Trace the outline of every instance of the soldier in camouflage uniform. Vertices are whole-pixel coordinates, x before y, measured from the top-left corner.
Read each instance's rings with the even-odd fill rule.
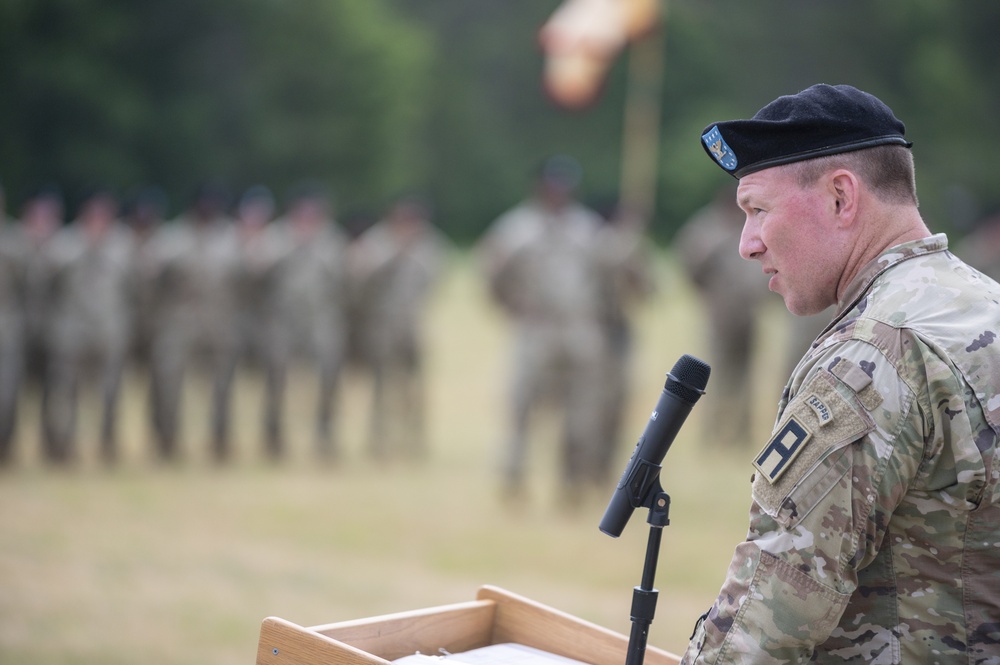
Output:
[[[153,334],[150,344],[152,418],[158,453],[163,460],[176,458],[185,370],[197,358],[199,367],[207,367],[212,383],[211,412],[212,455],[218,461],[225,461],[230,455],[229,426],[232,387],[239,349],[236,314],[239,247],[232,221],[225,213],[226,193],[211,185],[200,190],[190,211],[178,219],[161,226],[145,245],[143,272],[153,284],[152,297]]]
[[[4,193],[0,186],[0,466],[9,464],[12,459],[12,442],[15,431],[19,390],[23,371],[25,342],[23,301],[24,295],[24,260],[28,253],[27,242],[20,227],[12,220],[7,220]]]
[[[21,246],[17,251],[22,258],[24,274],[23,311],[26,347],[23,365],[25,382],[36,386],[40,393],[44,393],[47,368],[45,337],[46,333],[48,300],[45,288],[44,262],[42,258],[47,245],[58,229],[63,225],[64,203],[61,191],[51,184],[40,188],[24,203],[17,235]]]
[[[593,469],[604,416],[602,381],[608,342],[602,322],[602,283],[598,265],[596,241],[602,222],[598,214],[572,199],[580,177],[578,164],[565,157],[552,157],[545,162],[537,180],[535,196],[497,218],[478,247],[492,295],[516,324],[511,401],[511,423],[504,464],[505,495],[519,500],[524,489],[529,418],[546,399],[555,400],[560,415],[564,416],[560,480],[565,501],[573,502]]]
[[[127,203],[124,218],[124,222],[132,232],[135,246],[136,283],[134,288],[135,312],[132,338],[131,361],[146,374],[150,371],[151,342],[154,332],[155,319],[154,312],[154,285],[152,276],[143,272],[143,268],[152,269],[153,260],[146,257],[150,250],[149,242],[166,221],[167,201],[166,193],[158,186],[143,186],[132,195]]]
[[[598,271],[601,288],[601,321],[605,337],[604,367],[602,371],[602,422],[597,435],[591,441],[596,446],[587,475],[595,486],[607,487],[607,483],[620,471],[615,465],[615,455],[620,450],[623,416],[629,395],[631,377],[630,366],[634,347],[632,318],[634,309],[638,303],[651,297],[656,288],[650,252],[645,234],[645,220],[622,204],[601,213],[604,223],[597,233],[595,241]]]
[[[12,446],[16,428],[19,395],[28,378],[44,394],[46,367],[46,341],[48,301],[45,289],[43,256],[49,241],[62,225],[63,200],[58,188],[48,185],[33,193],[23,205],[19,222],[8,221],[0,229],[0,321],[0,465],[12,461]]]
[[[315,370],[318,382],[314,437],[317,454],[324,459],[333,459],[338,452],[334,434],[334,421],[346,341],[346,325],[344,315],[346,296],[346,241],[334,218],[329,196],[320,185],[308,183],[302,185],[294,192],[285,216],[270,225],[268,242],[277,256],[271,262],[270,275],[264,294],[264,362],[267,376],[265,422],[268,455],[277,460],[284,454],[283,410],[287,374],[294,360],[303,359]]]
[[[250,188],[241,196],[236,209],[235,222],[239,248],[239,259],[237,321],[239,331],[241,363],[257,366],[262,358],[264,329],[266,321],[265,312],[272,270],[277,256],[277,250],[272,239],[275,235],[267,232],[276,208],[275,198],[268,188],[258,185]]]
[[[258,185],[248,189],[240,198],[235,218],[239,247],[237,318],[241,364],[248,369],[261,370],[265,377],[262,429],[265,455],[273,459],[280,458],[285,451],[281,423],[287,360],[283,332],[287,323],[281,319],[285,315],[281,282],[286,278],[288,257],[294,252],[294,242],[288,232],[288,218],[273,221],[277,201],[267,187]]]
[[[369,452],[377,457],[399,452],[418,459],[426,454],[425,405],[423,374],[423,316],[431,290],[440,273],[446,240],[430,222],[428,206],[417,197],[404,197],[394,203],[384,218],[360,235],[350,246],[350,280],[353,300],[359,304],[356,314],[360,319],[362,355],[372,374],[372,398]]]
[[[118,201],[108,190],[98,190],[85,197],[76,220],[55,234],[44,250],[42,271],[48,301],[45,334],[48,358],[45,395],[43,401],[43,440],[46,457],[50,462],[67,463],[75,458],[77,397],[81,379],[87,370],[95,371],[102,396],[102,417],[100,433],[100,451],[103,462],[114,463],[117,457],[115,430],[120,385],[129,349],[133,314],[134,248],[131,232],[118,218]]]
[[[882,102],[851,87],[819,85],[772,102],[751,118],[709,125],[702,139],[709,154],[740,181],[737,199],[746,216],[739,254],[758,261],[793,315],[814,314],[835,303],[836,316],[798,365],[781,398],[773,437],[755,457],[749,535],[737,548],[718,600],[697,624],[683,663],[1000,663],[1000,385],[1000,286],[948,252],[946,236],[930,234],[918,212],[911,156],[903,125]]]
[[[732,186],[718,189],[714,201],[693,215],[679,232],[674,241],[674,252],[700,299],[707,316],[709,347],[708,357],[712,365],[713,388],[705,397],[707,403],[704,413],[713,436],[706,444],[743,447],[753,432],[752,406],[755,389],[750,380],[757,334],[759,310],[768,294],[766,281],[755,266],[741,258],[733,249],[738,243],[743,220],[739,210],[732,202]]]

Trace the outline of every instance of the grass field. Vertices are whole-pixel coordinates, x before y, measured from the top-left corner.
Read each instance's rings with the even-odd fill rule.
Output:
[[[29,396],[22,410],[18,462],[0,478],[0,664],[249,664],[254,661],[260,620],[272,615],[311,625],[473,599],[480,584],[494,584],[627,634],[632,588],[640,581],[648,531],[644,511],[637,511],[620,539],[611,539],[596,529],[612,489],[585,499],[574,512],[560,508],[553,493],[556,424],[543,419],[532,439],[531,501],[514,511],[500,502],[495,461],[504,426],[508,330],[500,314],[489,306],[466,256],[456,256],[434,299],[429,318],[430,460],[425,463],[374,463],[362,447],[369,413],[364,378],[348,376],[339,428],[345,455],[335,466],[314,463],[307,437],[312,402],[309,376],[298,376],[290,388],[291,457],[284,465],[266,465],[259,450],[259,384],[252,375],[241,378],[235,398],[237,459],[221,468],[208,461],[205,387],[193,380],[184,408],[184,462],[167,467],[152,462],[145,422],[145,385],[135,376],[127,381],[122,416],[123,460],[115,470],[102,469],[96,460],[94,396],[85,393],[80,425],[83,460],[75,470],[49,470],[37,459],[37,404]],[[779,365],[785,316],[778,303],[765,322],[768,339],[756,361],[757,443],[740,450],[712,445],[710,430],[696,408],[664,462],[662,484],[672,498],[671,525],[665,530],[656,580],[660,595],[649,643],[678,653],[684,648],[694,620],[714,600],[735,544],[745,535],[751,457],[767,432],[782,377],[766,368]],[[683,352],[707,358],[698,305],[667,259],[660,258],[660,294],[637,312],[637,347],[633,365],[633,390],[619,455],[622,469],[661,389],[665,374]]]

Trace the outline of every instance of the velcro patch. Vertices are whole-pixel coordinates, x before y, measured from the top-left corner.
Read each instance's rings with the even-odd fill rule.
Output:
[[[831,372],[854,391],[865,408],[871,412],[882,403],[883,399],[881,395],[875,387],[870,376],[858,366],[844,358],[840,358],[831,368]]]
[[[813,434],[793,416],[786,423],[772,438],[754,460],[753,464],[771,484],[775,483],[790,466],[792,462],[803,449]]]

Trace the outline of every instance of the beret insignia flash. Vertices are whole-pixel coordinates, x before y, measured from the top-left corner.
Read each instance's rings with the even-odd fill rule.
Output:
[[[736,155],[723,138],[717,126],[714,126],[702,136],[702,140],[705,145],[712,156],[724,169],[731,171],[737,167],[738,161]]]

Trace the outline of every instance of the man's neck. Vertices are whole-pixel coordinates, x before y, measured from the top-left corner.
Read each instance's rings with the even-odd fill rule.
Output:
[[[876,205],[871,216],[858,228],[859,236],[837,289],[838,302],[842,300],[844,294],[857,275],[869,264],[889,248],[905,243],[923,239],[932,235],[923,220],[916,206]]]

